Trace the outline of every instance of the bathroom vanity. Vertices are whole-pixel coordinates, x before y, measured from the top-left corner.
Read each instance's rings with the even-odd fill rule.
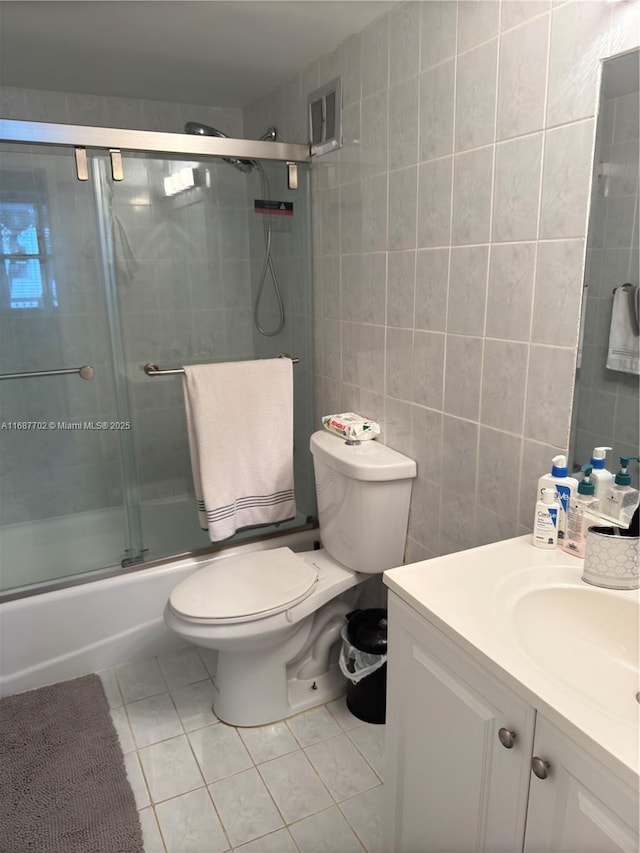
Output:
[[[613,591],[591,587],[581,581],[582,561],[560,551],[538,551],[527,536],[390,570],[383,577],[389,589],[389,650],[385,784],[384,849],[398,853],[425,853],[447,851],[598,853],[638,851],[639,714],[638,693],[638,591]]]

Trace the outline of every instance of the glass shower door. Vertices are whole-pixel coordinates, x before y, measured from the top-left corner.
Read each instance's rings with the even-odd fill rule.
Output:
[[[130,553],[130,525],[124,502],[122,470],[122,430],[126,430],[117,402],[117,384],[104,288],[99,226],[92,181],[77,181],[73,149],[5,145],[0,151],[0,228],[2,261],[0,268],[0,374],[24,374],[0,381],[0,591],[36,585],[116,565]],[[34,377],[29,373],[85,367],[93,368],[93,378],[83,379],[78,372]]]
[[[125,372],[128,384],[146,560],[212,546],[207,533],[201,530],[196,511],[181,380],[179,375],[148,377],[142,368],[150,361],[167,370],[188,364],[233,361],[276,356],[285,351],[301,359],[294,369],[297,520],[279,525],[279,529],[298,526],[316,513],[308,442],[311,429],[311,293],[308,172],[300,166],[300,190],[287,191],[285,163],[263,163],[274,193],[286,193],[287,202],[295,199],[293,220],[275,222],[272,229],[274,264],[285,304],[286,322],[282,332],[270,338],[255,329],[253,307],[264,259],[263,214],[257,213],[255,201],[264,195],[258,168],[240,172],[229,162],[214,157],[197,161],[157,155],[123,155],[124,180],[110,186],[116,276]],[[274,328],[273,282],[267,278],[260,315],[267,329]],[[269,533],[265,528],[237,533],[237,537]]]

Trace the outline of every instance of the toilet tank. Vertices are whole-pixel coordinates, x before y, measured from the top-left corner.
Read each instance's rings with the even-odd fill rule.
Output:
[[[357,445],[347,445],[344,439],[325,431],[318,431],[311,436],[310,447],[313,459],[320,529],[323,546],[333,558],[346,567],[361,573],[377,573],[402,564],[407,530],[412,482],[417,473],[415,461],[375,440],[369,440]]]

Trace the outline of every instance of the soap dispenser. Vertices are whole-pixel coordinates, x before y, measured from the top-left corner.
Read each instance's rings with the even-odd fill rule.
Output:
[[[640,461],[640,456],[628,457],[620,456],[620,468],[615,477],[614,483],[609,489],[602,503],[602,511],[609,517],[617,521],[626,528],[630,525],[635,510],[640,500],[640,493],[631,486],[631,476],[628,470],[629,463],[633,460]]]
[[[596,447],[593,451],[591,461],[593,471],[591,479],[595,487],[595,497],[601,500],[603,499],[612,485],[614,480],[613,473],[605,468],[606,460],[606,453],[613,448],[610,447]]]
[[[577,493],[571,500],[567,518],[567,527],[565,539],[563,545],[564,550],[576,556],[583,558],[585,554],[586,537],[589,520],[589,513],[598,513],[600,502],[595,496],[595,485],[592,481],[592,465],[582,465],[583,478],[578,485]]]

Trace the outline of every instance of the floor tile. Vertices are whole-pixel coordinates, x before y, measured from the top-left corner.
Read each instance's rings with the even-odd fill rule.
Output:
[[[213,701],[215,697],[215,688],[211,680],[208,678],[203,681],[181,687],[171,691],[172,697],[182,724],[186,731],[190,731],[210,725],[218,721],[212,709]]]
[[[151,805],[151,802],[145,780],[144,779],[137,753],[133,752],[124,756],[125,766],[129,782],[134,794],[137,808],[140,810]]]
[[[283,820],[276,807],[258,772],[254,767],[208,786],[212,798],[232,846],[236,846],[253,840],[283,826]]]
[[[349,731],[365,724],[363,721],[353,715],[346,705],[346,698],[344,696],[327,704],[328,710],[344,731]]]
[[[221,825],[206,789],[202,788],[173,799],[168,800],[156,806],[156,815],[167,849],[167,853],[221,853],[230,849]]]
[[[119,687],[115,670],[111,669],[107,669],[97,673],[101,679],[110,709],[121,707],[124,703]]]
[[[135,743],[133,739],[128,717],[124,706],[110,709],[110,714],[119,738],[121,747],[124,754],[131,752],[135,749]]]
[[[286,822],[295,821],[321,810],[332,804],[329,794],[302,751],[292,753],[259,765],[259,771]]]
[[[208,673],[195,647],[189,646],[158,656],[157,660],[163,676],[170,689],[179,687],[199,681],[207,677]]]
[[[381,779],[383,778],[385,747],[385,725],[364,724],[364,725],[348,733],[348,735],[373,769]]]
[[[292,835],[301,853],[346,853],[363,853],[363,848],[342,814],[336,806],[307,818],[289,827]]]
[[[136,744],[141,748],[182,734],[183,729],[169,693],[165,693],[128,704],[126,707],[131,727]]]
[[[245,845],[235,848],[239,853],[299,853],[298,849],[287,829],[282,829],[260,838]]]
[[[192,732],[188,736],[194,753],[207,783],[211,783],[251,767],[253,763],[235,728],[224,724],[220,723]]]
[[[299,749],[299,745],[284,721],[268,725],[249,728],[242,728],[238,730],[241,737],[256,764],[269,760]]]
[[[308,747],[305,752],[320,777],[334,798],[338,801],[343,800],[369,789],[379,784],[378,778],[345,733],[339,736]]]
[[[115,670],[117,678],[125,703],[131,702],[165,692],[167,688],[156,660],[151,659],[147,660],[140,660],[118,666]]]
[[[340,734],[341,730],[335,720],[323,705],[287,719],[287,724],[299,742],[301,746],[305,747],[336,735]]]
[[[139,756],[152,800],[155,803],[187,792],[204,785],[204,781],[185,735],[138,750]]]
[[[143,837],[144,853],[166,853],[166,849],[162,840],[158,827],[155,814],[153,808],[145,808],[139,812],[139,816]]]
[[[382,846],[382,832],[383,786],[379,786],[340,803],[340,808],[366,849],[370,853],[383,853]]]

